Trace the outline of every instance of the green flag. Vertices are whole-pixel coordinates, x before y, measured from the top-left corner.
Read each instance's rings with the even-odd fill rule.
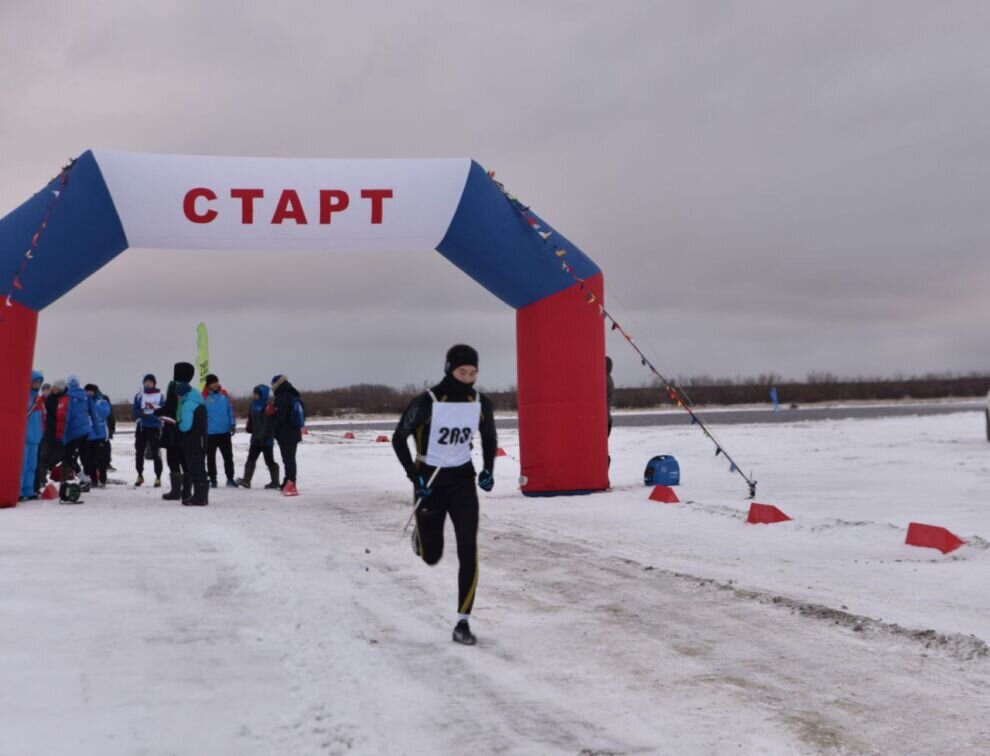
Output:
[[[204,323],[199,323],[197,329],[197,365],[199,376],[199,382],[201,392],[205,386],[206,376],[210,373],[209,358],[209,351],[208,334],[207,329]]]

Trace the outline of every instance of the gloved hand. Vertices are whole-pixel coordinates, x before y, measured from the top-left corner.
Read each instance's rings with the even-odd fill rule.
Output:
[[[485,469],[478,474],[478,484],[481,489],[489,493],[493,489],[494,483],[493,473],[489,470]]]
[[[429,497],[433,490],[427,485],[422,476],[417,476],[414,482],[415,488],[415,494],[417,498],[422,501]]]

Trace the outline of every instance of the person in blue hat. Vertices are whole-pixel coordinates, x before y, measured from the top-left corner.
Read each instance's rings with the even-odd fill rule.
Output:
[[[20,500],[29,500],[38,498],[38,490],[36,484],[36,476],[39,458],[39,450],[44,434],[44,406],[41,392],[44,376],[40,371],[34,370],[32,374],[27,409],[27,425],[20,492]]]
[[[93,485],[99,488],[105,488],[107,483],[107,472],[110,461],[110,440],[109,429],[107,421],[111,413],[110,403],[95,384],[86,384],[85,389],[90,401],[89,407],[92,425],[88,440],[89,451],[88,455],[89,469],[87,473],[92,479]]]
[[[236,481],[241,487],[250,488],[258,457],[263,455],[271,477],[271,483],[264,485],[266,489],[280,489],[279,466],[275,461],[273,452],[274,442],[274,408],[270,400],[270,389],[268,385],[260,384],[254,387],[246,428],[251,440],[243,477]]]
[[[81,485],[84,491],[89,490],[92,480],[88,472],[91,468],[89,436],[93,429],[93,423],[90,408],[90,398],[75,375],[70,375],[67,379],[67,390],[68,404],[62,441],[65,449],[63,461],[76,470],[82,469],[80,476]]]

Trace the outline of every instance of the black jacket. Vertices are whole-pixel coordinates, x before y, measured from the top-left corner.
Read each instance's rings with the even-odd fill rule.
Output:
[[[273,433],[275,438],[280,444],[293,443],[299,443],[302,438],[301,429],[294,426],[292,416],[294,400],[300,398],[300,394],[289,381],[283,381],[275,391],[273,426]]]
[[[167,388],[164,405],[154,412],[158,417],[167,417],[177,421],[178,398],[175,381],[170,381]],[[176,448],[180,447],[180,436],[176,423],[163,422],[162,427],[161,446],[164,448]]]
[[[427,391],[414,398],[400,419],[392,438],[393,448],[408,477],[414,481],[421,475],[427,481],[434,472],[434,467],[413,459],[407,441],[411,435],[414,439],[418,457],[424,457],[428,454],[429,438],[429,427],[432,417],[433,400]],[[481,415],[479,429],[482,444],[483,462],[485,469],[493,472],[497,443],[497,437],[493,407],[489,399],[471,387],[449,376],[431,390],[439,401],[465,402],[478,400],[481,404]],[[445,468],[437,474],[434,485],[442,485],[476,475],[472,461],[455,468]]]
[[[192,428],[187,432],[176,431],[180,448],[184,454],[205,454],[207,450],[208,418],[205,405],[200,405],[194,410]]]
[[[65,394],[58,394],[51,392],[44,398],[45,413],[45,425],[44,434],[45,440],[52,444],[60,442],[56,437],[57,431],[57,416],[59,399]]]

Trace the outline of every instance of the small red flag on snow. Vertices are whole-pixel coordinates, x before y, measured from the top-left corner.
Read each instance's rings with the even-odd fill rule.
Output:
[[[908,527],[905,543],[909,545],[938,549],[944,554],[950,553],[967,542],[943,527],[911,522]]]
[[[751,524],[770,524],[787,521],[793,519],[773,505],[762,504],[753,502],[751,505],[746,523]]]
[[[651,500],[663,503],[679,503],[679,499],[674,491],[671,487],[660,485],[656,485],[648,498]]]
[[[498,447],[495,455],[497,457],[495,458],[507,456],[506,452],[503,448],[499,447],[499,449]]]
[[[389,440],[388,436],[383,435],[380,435],[376,437],[376,442],[381,443],[390,441]]]
[[[355,436],[353,432],[347,431],[343,436],[344,439],[349,440],[354,440]]]
[[[50,500],[57,499],[59,494],[55,486],[50,482],[46,487],[42,493],[41,498],[45,500]]]

